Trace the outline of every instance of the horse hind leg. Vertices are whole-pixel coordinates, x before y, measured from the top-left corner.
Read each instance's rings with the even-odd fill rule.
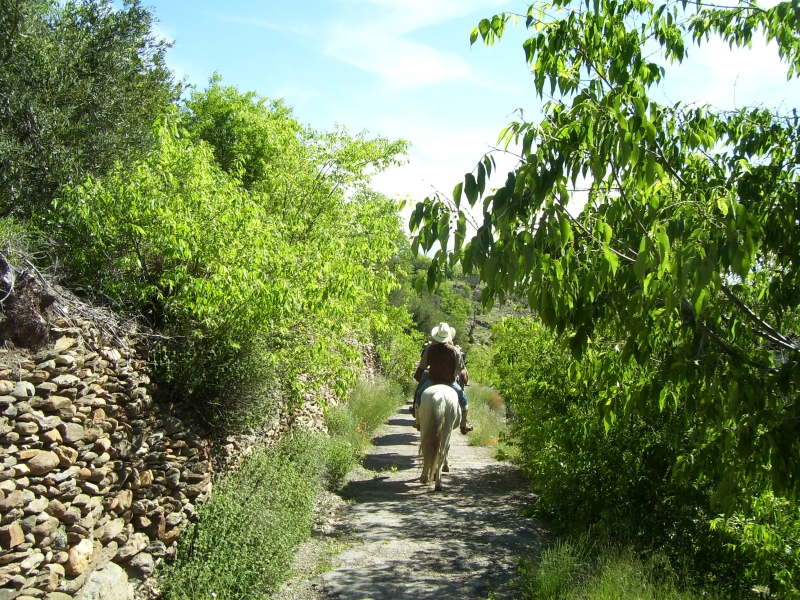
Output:
[[[442,450],[440,445],[440,449],[435,467],[435,491],[442,491],[442,486],[441,475],[443,471],[447,472],[449,468],[445,471],[445,467],[447,464],[447,457],[446,448]]]
[[[444,472],[449,473],[449,461],[448,461],[450,445],[450,436],[448,432],[445,437],[446,439],[444,440],[442,454],[437,473],[438,473],[438,477],[436,481],[436,490],[441,490],[441,473]]]

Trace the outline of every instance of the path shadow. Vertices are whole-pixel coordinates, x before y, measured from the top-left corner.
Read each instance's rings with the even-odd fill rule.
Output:
[[[419,435],[412,429],[406,433],[393,433],[377,437],[372,440],[372,445],[379,447],[417,444]]]
[[[364,467],[372,471],[384,471],[395,466],[398,470],[415,468],[417,465],[417,460],[416,456],[394,453],[371,455],[366,456],[362,462]],[[349,485],[348,486],[352,485],[352,481]]]
[[[451,449],[450,462],[451,472],[443,476],[444,491],[435,492],[432,485],[419,484],[420,460],[416,455],[418,434],[402,429],[410,420],[402,418],[407,406],[400,409],[385,433],[374,440],[373,452],[364,459],[364,466],[381,474],[375,477],[351,480],[342,492],[356,501],[351,510],[358,528],[359,545],[344,555],[339,566],[324,576],[328,591],[344,600],[379,600],[400,598],[404,600],[480,598],[512,598],[515,593],[508,587],[516,572],[516,557],[537,555],[546,536],[543,524],[523,516],[522,511],[536,500],[518,467],[490,460],[487,451],[468,447],[464,438]]]
[[[359,567],[358,573],[344,574],[340,584],[347,586],[346,598],[460,598],[475,597],[476,590],[496,590],[508,585],[515,575],[514,556],[534,556],[540,549],[544,531],[537,522],[522,516],[522,510],[536,499],[516,468],[502,464],[470,469],[455,469],[446,476],[444,490],[436,493],[431,485],[420,485],[418,478],[350,481],[344,492],[355,501],[363,541],[385,544],[398,539],[413,540],[417,543],[431,542],[436,548],[414,552],[416,557],[405,566],[389,560],[370,567]],[[425,571],[440,575],[410,582],[408,570],[416,564],[425,564]],[[364,596],[357,590],[364,585]],[[497,549],[504,549],[499,558]]]

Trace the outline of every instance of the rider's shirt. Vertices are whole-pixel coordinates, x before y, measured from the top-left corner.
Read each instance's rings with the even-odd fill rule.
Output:
[[[463,367],[463,360],[461,354],[454,345],[443,343],[432,343],[425,351],[420,362],[420,367],[429,371],[429,380],[450,383],[455,382],[456,377]]]

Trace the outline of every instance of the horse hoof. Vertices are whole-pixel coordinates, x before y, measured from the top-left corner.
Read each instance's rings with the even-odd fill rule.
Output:
[[[446,465],[442,467],[442,472],[449,473],[449,467],[450,466]]]
[[[440,491],[442,490],[442,486],[440,482],[437,481],[437,482],[434,489],[436,490],[434,491]]]
[[[422,476],[424,477],[420,477],[420,483],[423,484],[423,485],[428,483],[428,481],[427,477]]]

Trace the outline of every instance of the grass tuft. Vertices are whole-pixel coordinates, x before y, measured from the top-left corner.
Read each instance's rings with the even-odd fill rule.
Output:
[[[499,442],[507,432],[507,428],[505,416],[505,404],[502,396],[490,387],[473,382],[467,389],[469,412],[469,421],[475,427],[469,438],[470,445],[482,446],[493,445],[499,447]]]
[[[575,541],[568,539],[560,540],[543,552],[536,561],[521,561],[517,588],[525,600],[695,600],[715,598],[706,591],[696,592],[681,584],[681,578],[670,568],[667,559],[658,560],[656,556],[644,561],[629,549],[620,550],[608,547],[593,551],[587,535]]]
[[[347,403],[327,410],[325,414],[327,425],[331,436],[331,440],[326,458],[329,487],[336,490],[344,484],[346,476],[362,456],[377,428],[396,412],[399,406],[405,401],[402,391],[398,386],[383,378],[378,378],[374,383],[358,382]]]
[[[590,567],[590,549],[586,540],[582,538],[577,543],[567,539],[558,541],[552,546],[544,550],[535,561],[524,561],[520,563],[518,587],[523,597],[533,599],[566,600],[573,597],[572,592],[579,587],[588,574]]]

